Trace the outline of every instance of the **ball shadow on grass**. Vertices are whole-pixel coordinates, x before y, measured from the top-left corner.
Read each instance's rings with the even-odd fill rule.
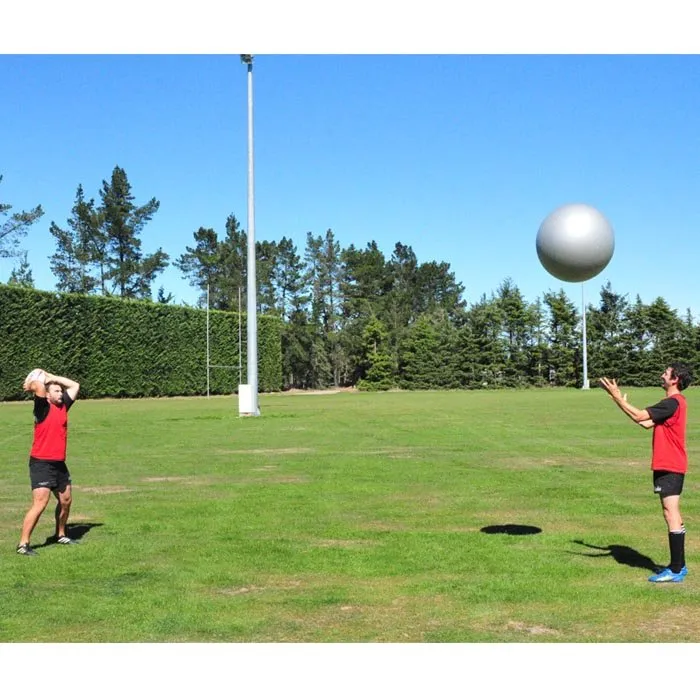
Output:
[[[530,525],[508,524],[503,524],[499,525],[491,525],[480,528],[480,532],[487,534],[492,534],[523,535],[533,535],[542,532],[541,528]]]

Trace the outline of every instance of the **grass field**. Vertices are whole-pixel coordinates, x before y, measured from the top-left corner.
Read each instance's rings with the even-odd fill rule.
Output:
[[[261,417],[239,419],[236,397],[77,402],[71,412],[68,464],[73,475],[74,501],[69,530],[82,541],[79,547],[42,546],[53,531],[53,503],[43,516],[31,541],[40,555],[32,558],[15,555],[21,521],[30,500],[27,465],[32,426],[31,403],[0,404],[2,461],[0,483],[0,642],[577,642],[696,641],[700,636],[700,466],[700,392],[690,389],[688,438],[691,466],[682,501],[686,529],[689,575],[683,585],[652,585],[646,581],[654,566],[668,563],[667,535],[649,470],[651,433],[634,426],[601,391],[553,390],[260,396]],[[660,387],[629,392],[636,406],[647,406],[663,397]],[[491,532],[507,524],[535,534]]]

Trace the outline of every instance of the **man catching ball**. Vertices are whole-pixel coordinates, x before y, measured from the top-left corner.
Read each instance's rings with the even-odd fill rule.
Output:
[[[654,492],[659,495],[663,513],[667,525],[670,554],[670,564],[647,580],[653,583],[681,583],[688,573],[685,560],[685,529],[680,509],[680,498],[688,465],[686,446],[686,426],[687,406],[685,396],[681,393],[692,382],[692,375],[688,367],[680,363],[674,363],[667,367],[660,378],[666,397],[647,409],[638,409],[629,403],[614,379],[602,378],[600,383],[620,409],[636,423],[646,429],[653,429],[652,454],[651,464]]]

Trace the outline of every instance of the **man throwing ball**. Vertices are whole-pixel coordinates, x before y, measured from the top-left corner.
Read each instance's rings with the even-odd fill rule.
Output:
[[[668,529],[670,560],[668,567],[650,577],[649,581],[655,583],[681,583],[688,573],[685,560],[685,530],[680,510],[680,497],[688,464],[686,445],[686,399],[681,392],[690,384],[692,377],[689,369],[684,364],[676,363],[667,367],[661,377],[666,396],[658,403],[645,409],[634,408],[627,400],[627,396],[622,394],[615,380],[604,377],[599,381],[621,410],[635,422],[646,429],[653,428],[652,455],[651,465],[654,490],[660,497],[663,513]]]
[[[66,463],[68,412],[78,395],[80,384],[70,379],[50,374],[40,369],[35,369],[27,377],[22,388],[34,393],[34,434],[29,461],[29,468],[32,493],[32,504],[24,519],[17,554],[32,556],[38,554],[30,545],[31,535],[53,492],[57,500],[56,515],[56,542],[65,546],[78,543],[66,536],[66,527],[72,501],[70,475]]]

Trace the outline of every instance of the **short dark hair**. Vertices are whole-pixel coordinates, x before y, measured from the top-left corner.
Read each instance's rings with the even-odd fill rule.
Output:
[[[63,386],[58,381],[54,380],[50,380],[46,382],[44,386],[48,389],[48,387],[54,384],[58,385],[59,387]]]
[[[681,391],[689,386],[693,379],[690,368],[686,365],[678,362],[669,365],[672,370],[672,378],[678,378],[678,387]]]

